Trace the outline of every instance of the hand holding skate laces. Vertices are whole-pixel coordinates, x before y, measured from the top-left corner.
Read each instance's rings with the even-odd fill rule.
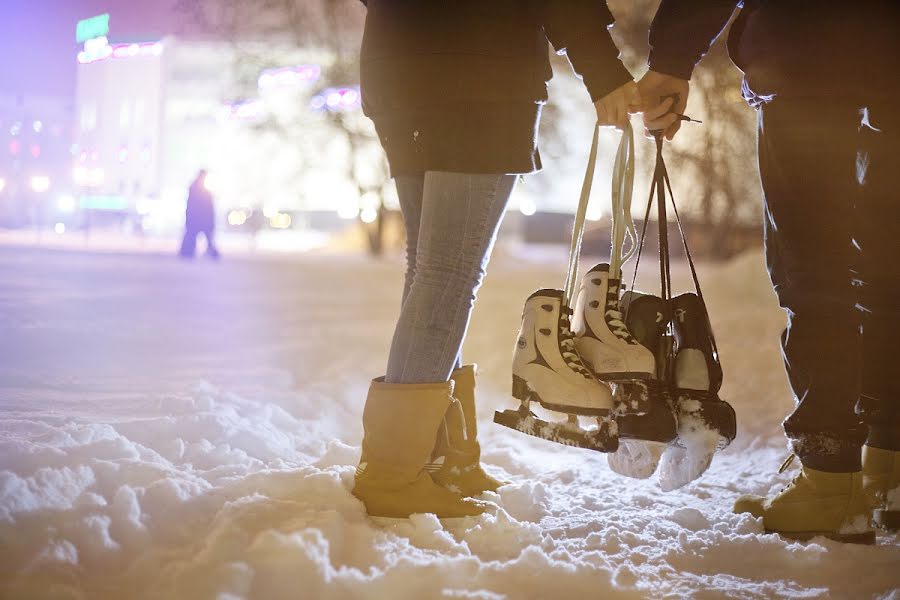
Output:
[[[596,363],[590,370],[582,359],[581,345],[573,332],[570,318],[574,315],[580,320],[581,313],[572,310],[576,287],[578,263],[599,144],[599,129],[595,124],[592,144],[574,225],[566,281],[564,290],[548,289],[538,290],[527,299],[513,359],[512,396],[521,403],[518,408],[495,412],[494,422],[532,436],[562,444],[604,452],[614,452],[618,446],[618,428],[614,416],[617,412],[612,389],[607,380],[597,377],[596,370],[609,365]],[[616,347],[631,345],[638,355],[643,351],[635,341],[630,342],[616,305],[608,301],[610,281],[607,277],[601,294],[604,307],[600,318],[606,341]],[[616,159],[614,179],[614,196],[626,189],[629,200],[633,178],[633,134],[629,125],[623,133]],[[538,407],[567,416],[565,421],[555,422],[541,418],[531,410]],[[578,417],[592,417],[597,425],[586,429],[581,427]],[[616,366],[622,383],[633,380],[625,375],[618,362]],[[600,279],[599,275],[588,273],[589,279]],[[606,354],[615,360],[617,351]]]
[[[637,255],[635,279],[646,235],[650,212],[655,196],[657,200],[661,297],[630,291],[623,295],[622,302],[626,323],[634,335],[657,357],[657,378],[662,385],[657,390],[656,405],[661,407],[663,398],[677,421],[676,435],[662,453],[665,427],[659,427],[667,420],[660,411],[620,419],[620,434],[631,453],[609,457],[611,468],[622,474],[639,477],[650,477],[660,459],[660,486],[666,491],[678,488],[699,477],[710,465],[714,452],[727,446],[736,436],[736,419],[732,407],[717,396],[722,382],[722,371],[717,348],[694,264],[674,200],[662,153],[663,141],[661,132],[655,134],[657,147],[656,165]],[[696,291],[672,298],[666,206],[666,189],[669,193]]]
[[[577,294],[573,319],[573,329],[579,354],[586,365],[596,378],[612,386],[617,415],[643,414],[650,410],[650,392],[655,382],[655,359],[651,352],[637,341],[628,329],[619,308],[622,267],[637,251],[637,235],[631,211],[634,177],[634,151],[633,133],[629,124],[623,133],[615,160],[611,193],[612,217],[610,262],[596,265],[583,277]],[[630,242],[628,252],[624,250],[626,239]]]

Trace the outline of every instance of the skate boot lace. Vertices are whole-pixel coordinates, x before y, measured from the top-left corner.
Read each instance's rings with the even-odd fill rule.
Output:
[[[608,306],[605,314],[607,324],[612,332],[619,338],[630,342],[632,337],[625,324],[622,313],[617,309],[611,308]]]
[[[560,311],[559,322],[559,345],[562,357],[569,368],[587,378],[593,380],[594,378],[590,371],[586,368],[577,352],[575,342],[575,337],[570,326],[570,317],[573,313],[572,309],[563,306]]]
[[[618,308],[618,285],[614,285],[610,282],[608,287],[605,310],[605,320],[609,329],[612,331],[615,336],[628,342],[633,343],[634,339],[628,330],[621,312]]]

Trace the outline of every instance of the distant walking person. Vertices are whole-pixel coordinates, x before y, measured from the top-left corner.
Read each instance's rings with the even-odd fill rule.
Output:
[[[207,244],[206,255],[213,259],[218,259],[220,255],[215,245],[214,240],[215,219],[214,214],[214,200],[212,195],[206,187],[207,170],[200,170],[190,186],[186,205],[185,226],[185,232],[179,255],[183,258],[194,258],[196,251],[196,243],[197,237],[200,233],[204,234]]]

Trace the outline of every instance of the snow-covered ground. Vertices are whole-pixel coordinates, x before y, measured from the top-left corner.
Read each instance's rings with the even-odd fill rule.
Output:
[[[725,266],[704,266],[701,273],[727,371],[723,394],[737,409],[740,436],[703,478],[675,492],[663,493],[655,480],[635,481],[612,474],[603,455],[540,442],[491,424],[492,409],[508,405],[510,358],[523,299],[538,286],[560,286],[566,258],[561,252],[544,252],[539,260],[510,246],[499,246],[476,309],[466,348],[466,359],[480,363],[480,427],[487,469],[510,483],[488,498],[501,506],[497,513],[446,529],[430,514],[390,527],[375,526],[349,491],[361,436],[360,417],[369,378],[381,374],[400,295],[401,261],[324,254],[186,263],[162,254],[90,254],[8,246],[0,248],[0,595],[4,598],[220,598],[610,598],[614,597],[695,598],[900,598],[900,537],[879,534],[878,547],[844,545],[825,540],[798,545],[764,533],[757,519],[730,514],[737,495],[775,490],[793,474],[775,475],[787,451],[778,425],[791,404],[777,344],[783,318],[768,285],[760,254],[747,255]]]

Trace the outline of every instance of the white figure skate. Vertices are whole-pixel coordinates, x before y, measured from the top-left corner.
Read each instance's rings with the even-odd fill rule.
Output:
[[[610,388],[596,379],[579,358],[569,323],[570,309],[563,304],[563,290],[542,289],[532,294],[526,301],[513,361],[513,397],[521,402],[518,409],[495,412],[494,422],[527,434],[566,445],[613,453],[618,445],[617,426],[613,418],[614,404]],[[566,422],[552,422],[540,418],[531,411],[533,403],[549,411],[568,414]],[[583,429],[578,422],[579,415],[596,419],[597,428]]]
[[[609,265],[601,262],[586,273],[582,280],[577,296],[573,318],[573,329],[579,354],[586,365],[598,379],[613,386],[617,414],[642,414],[648,411],[651,382],[655,377],[656,368],[653,353],[638,342],[627,328],[619,308],[620,280],[611,276]]]

